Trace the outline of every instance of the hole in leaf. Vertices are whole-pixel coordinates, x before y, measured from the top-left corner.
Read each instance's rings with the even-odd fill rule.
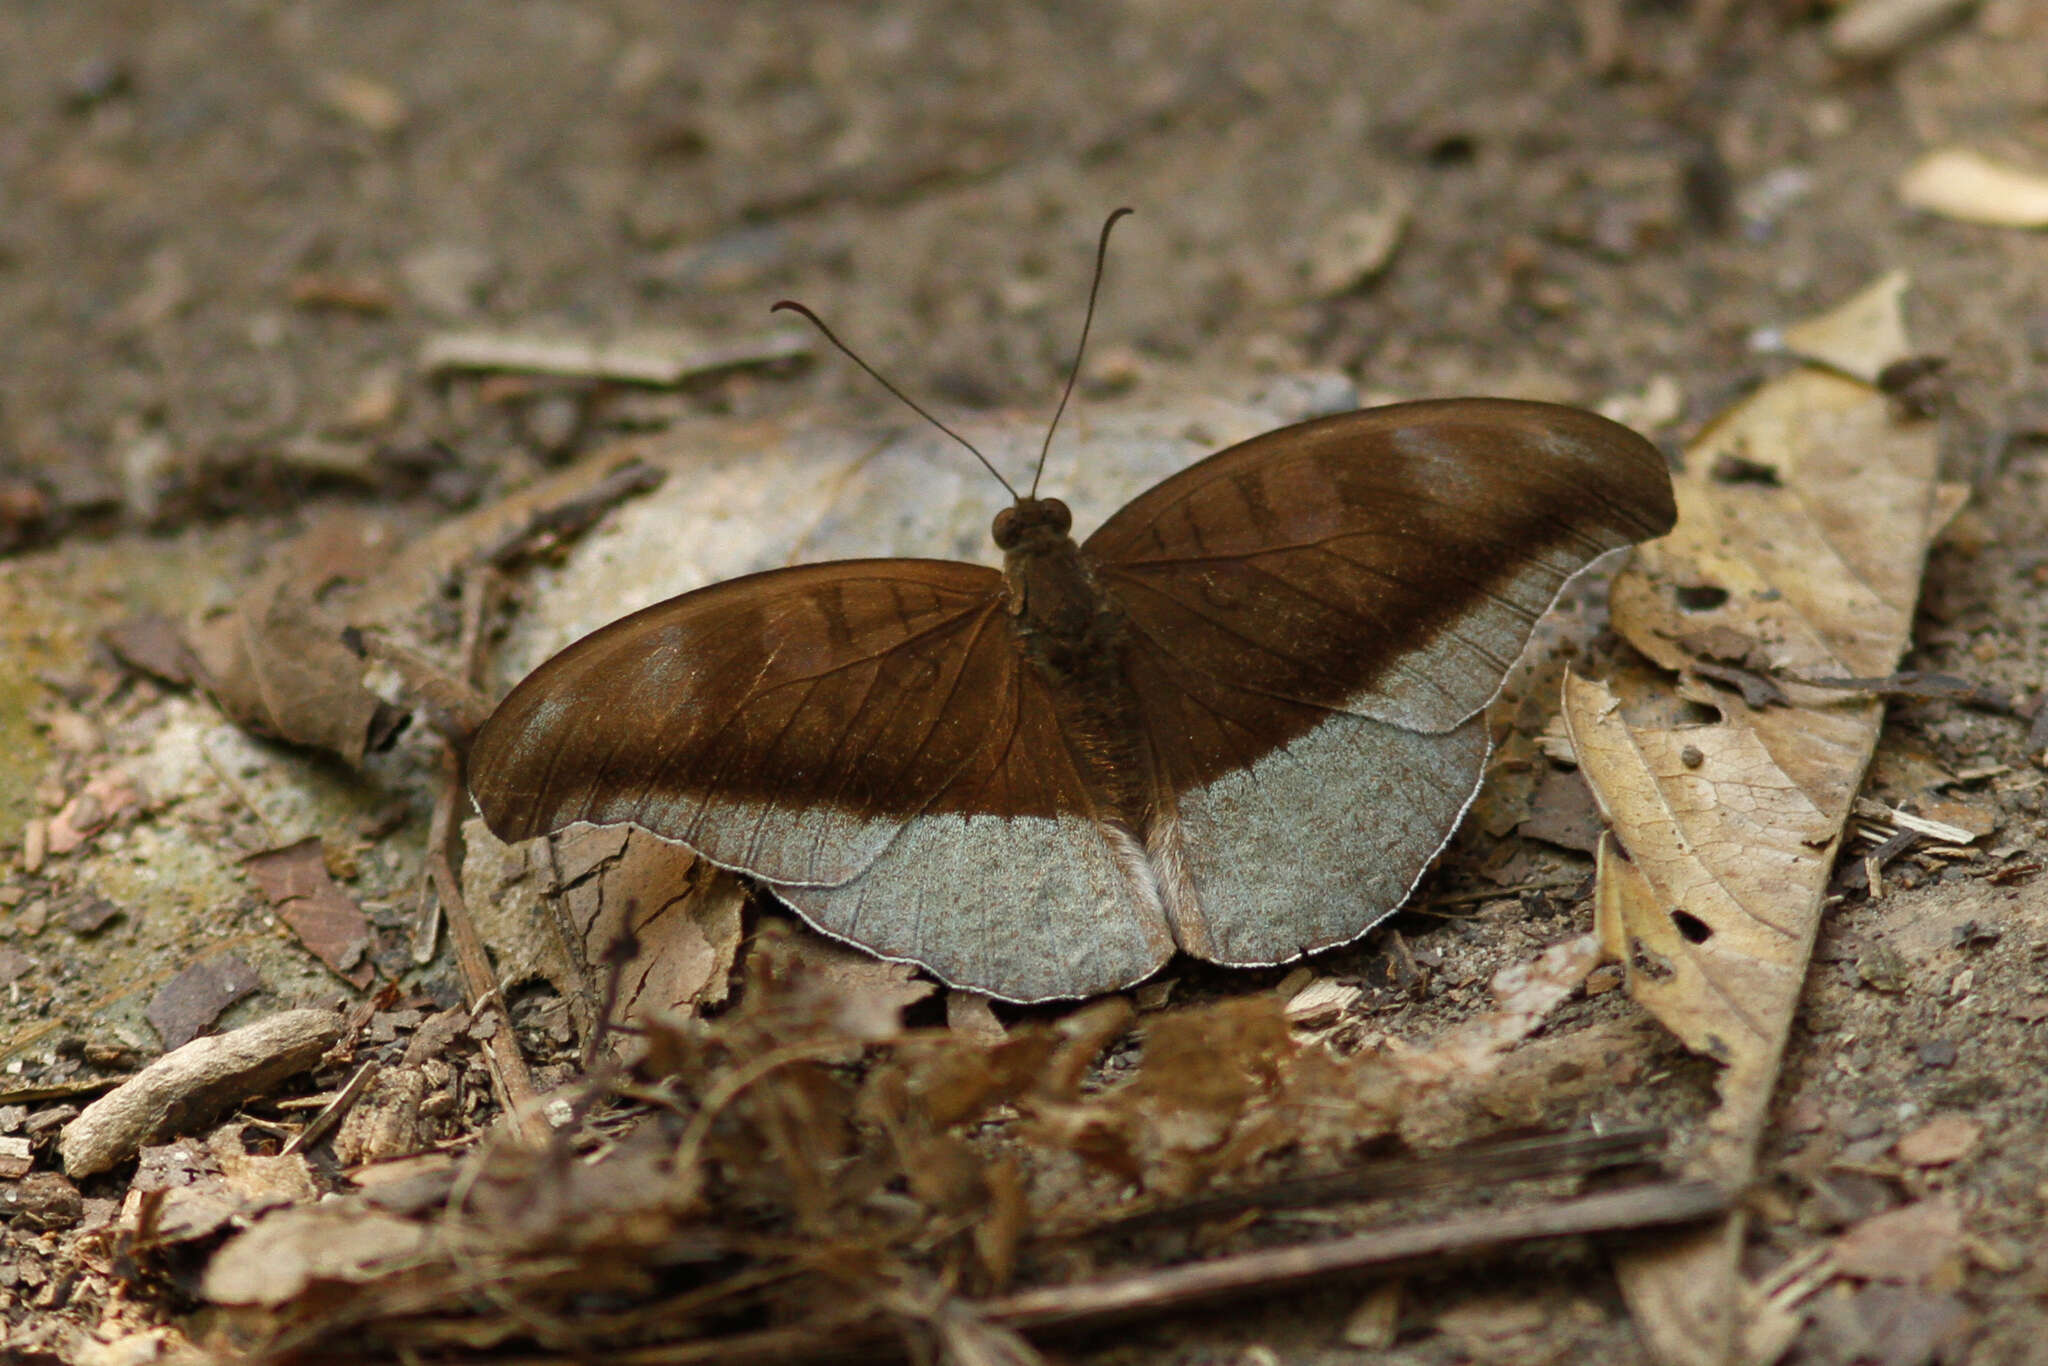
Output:
[[[1711,585],[1685,586],[1681,585],[1676,590],[1677,603],[1681,610],[1689,612],[1705,612],[1720,608],[1727,602],[1729,595],[1726,589]]]
[[[1683,937],[1689,942],[1697,944],[1706,942],[1713,934],[1712,928],[1699,918],[1683,910],[1672,910],[1671,917],[1673,923]]]

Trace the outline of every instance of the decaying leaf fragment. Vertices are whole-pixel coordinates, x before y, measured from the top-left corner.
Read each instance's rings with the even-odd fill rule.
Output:
[[[326,865],[323,842],[315,835],[292,844],[253,855],[242,861],[249,875],[301,942],[334,972],[360,990],[371,981],[375,971],[367,958],[371,930],[366,915],[334,880]]]
[[[1680,514],[1674,534],[1642,548],[1611,593],[1615,628],[1661,669],[1678,676],[1678,697],[1719,716],[1707,724],[1688,719],[1671,697],[1667,674],[1621,671],[1609,686],[1573,678],[1565,688],[1565,716],[1581,766],[1613,831],[1601,857],[1598,902],[1603,936],[1626,965],[1630,992],[1687,1045],[1722,1062],[1721,1101],[1700,1159],[1707,1173],[1733,1186],[1746,1182],[1804,975],[1836,849],[1883,719],[1882,700],[1802,685],[1791,679],[1888,675],[1907,647],[1924,554],[1957,498],[1936,484],[1936,434],[1931,423],[1900,418],[1873,386],[1811,368],[1776,381],[1721,418],[1688,452],[1676,485]],[[1624,1289],[1662,1360],[1727,1362],[1737,1343],[1737,1235],[1725,1228],[1623,1264]],[[1745,638],[1782,681],[1783,704],[1756,707],[1697,667],[1700,641]],[[1862,336],[1807,335],[1807,354],[1864,355],[1870,334],[1904,340],[1891,278],[1828,318]],[[1772,471],[1769,479],[1716,478],[1733,460]]]
[[[479,820],[465,824],[464,889],[508,981],[545,976],[572,1005],[579,1031],[587,1038],[609,991],[612,1025],[635,1025],[650,1011],[687,1013],[726,1000],[732,968],[740,946],[746,891],[736,878],[702,861],[684,847],[626,827],[577,827],[546,840],[513,847],[498,841]]]
[[[320,607],[317,595],[333,581],[365,574],[378,550],[373,527],[328,523],[316,527],[284,548],[275,562],[226,610],[190,624],[185,635],[198,681],[232,720],[253,733],[336,754],[353,766],[392,739],[407,716],[363,686],[364,663],[343,642],[344,623]]]

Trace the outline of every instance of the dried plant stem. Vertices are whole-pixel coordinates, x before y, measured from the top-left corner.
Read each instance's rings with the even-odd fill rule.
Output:
[[[485,1040],[485,1052],[499,1099],[522,1141],[534,1147],[546,1147],[553,1133],[537,1103],[537,1095],[485,945],[470,916],[456,870],[460,812],[468,805],[460,756],[451,748],[443,753],[443,771],[429,832],[427,863],[472,1011],[492,1011],[500,1024]],[[482,676],[486,638],[482,625],[503,584],[495,570],[480,567],[464,580],[461,644],[465,678],[473,684]]]
[[[465,799],[459,759],[451,752],[444,754],[442,783],[436,801],[427,854],[428,867],[446,919],[450,939],[472,1011],[492,1011],[498,1016],[498,1027],[483,1042],[498,1098],[523,1140],[534,1147],[546,1146],[552,1132],[539,1108],[529,1069],[519,1048],[513,1024],[485,946],[469,914],[455,870],[452,852],[456,838],[456,815]]]

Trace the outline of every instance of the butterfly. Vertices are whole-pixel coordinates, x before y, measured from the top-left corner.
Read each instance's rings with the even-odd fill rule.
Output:
[[[1622,425],[1572,407],[1488,397],[1380,406],[1290,425],[1225,449],[1143,491],[1080,542],[1059,499],[1018,493],[991,527],[1004,567],[931,559],[863,559],[782,568],[714,584],[638,611],[574,643],[519,683],[481,727],[468,756],[471,792],[493,833],[517,841],[581,822],[634,824],[753,879],[825,933],[887,958],[918,963],[949,984],[1020,1002],[1090,996],[1144,980],[1177,951],[1227,966],[1271,965],[1356,938],[1404,902],[1474,799],[1491,744],[1483,714],[1539,619],[1574,573],[1605,552],[1669,531],[1676,517],[1668,466],[1656,447]]]

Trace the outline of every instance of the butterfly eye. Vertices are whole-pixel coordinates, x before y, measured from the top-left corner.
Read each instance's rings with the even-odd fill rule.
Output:
[[[1012,549],[1020,538],[1021,531],[1017,507],[1012,506],[1001,509],[995,516],[991,530],[992,539],[998,548],[1006,551]]]

